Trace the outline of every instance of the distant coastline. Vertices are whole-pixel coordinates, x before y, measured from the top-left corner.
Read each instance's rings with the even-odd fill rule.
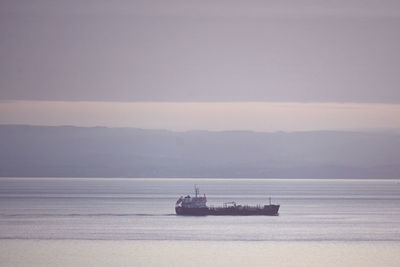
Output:
[[[55,126],[0,125],[0,177],[69,177],[174,178],[178,177],[193,178],[214,178],[227,179],[249,177],[253,179],[371,179],[400,179],[400,134],[393,132],[319,131],[301,132],[278,132],[224,131],[218,132],[202,131],[175,132],[164,130],[150,130],[130,128]]]

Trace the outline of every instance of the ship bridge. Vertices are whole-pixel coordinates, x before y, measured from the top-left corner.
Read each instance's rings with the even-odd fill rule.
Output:
[[[176,204],[177,206],[180,205],[185,208],[204,208],[208,207],[206,205],[207,199],[205,195],[205,194],[202,196],[200,196],[199,189],[196,185],[195,188],[195,195],[196,196],[192,197],[189,195],[182,197],[179,198]]]

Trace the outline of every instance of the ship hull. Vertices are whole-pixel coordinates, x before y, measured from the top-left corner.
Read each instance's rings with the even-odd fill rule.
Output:
[[[280,205],[267,205],[262,208],[254,207],[227,207],[213,208],[209,208],[209,215],[222,216],[226,215],[237,216],[257,216],[255,215],[262,216],[275,216],[279,215],[279,209]]]
[[[175,210],[177,215],[196,216],[204,216],[208,215],[221,216],[225,216],[229,215],[234,216],[252,216],[256,215],[263,216],[275,216],[279,215],[278,210],[279,212],[280,205],[266,205],[262,208],[254,207],[243,207],[237,206],[227,207],[207,208],[209,207],[201,208],[194,208],[176,207]]]
[[[209,210],[207,207],[201,208],[192,208],[182,207],[178,206],[180,207],[175,207],[176,214],[178,215],[195,216],[204,216],[209,215]]]

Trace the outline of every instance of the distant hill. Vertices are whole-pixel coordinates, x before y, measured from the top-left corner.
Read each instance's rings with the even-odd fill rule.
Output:
[[[400,135],[391,133],[373,133],[333,131],[259,133],[255,132],[237,131],[211,132],[205,131],[174,132],[162,130],[146,130],[130,128],[108,128],[100,127],[88,128],[64,126],[60,127],[0,125],[0,176],[22,177],[193,177],[310,178],[400,178]]]

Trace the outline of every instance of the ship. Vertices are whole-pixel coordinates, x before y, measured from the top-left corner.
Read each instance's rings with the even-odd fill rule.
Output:
[[[188,195],[184,197],[182,195],[177,201],[175,206],[175,210],[177,215],[199,216],[216,215],[214,216],[229,215],[239,215],[243,216],[258,215],[264,215],[275,216],[279,215],[278,210],[279,212],[280,205],[271,203],[271,198],[269,198],[269,205],[258,205],[254,206],[244,205],[237,205],[234,201],[225,203],[221,206],[207,206],[207,199],[206,194],[200,195],[199,188],[195,186],[195,197]]]

